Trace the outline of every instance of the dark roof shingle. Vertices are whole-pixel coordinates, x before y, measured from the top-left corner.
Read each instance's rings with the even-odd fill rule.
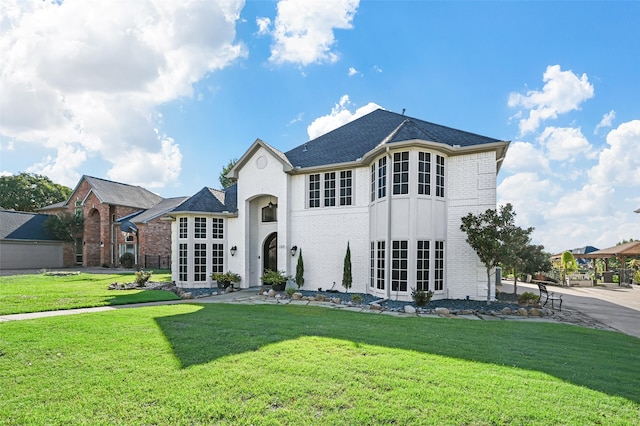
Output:
[[[0,239],[16,240],[55,241],[61,241],[48,232],[44,225],[44,223],[51,215],[1,210],[0,211]]]
[[[237,185],[234,185],[224,190],[216,190],[211,188],[205,187],[171,211],[173,212],[205,212],[212,213],[235,212],[237,209]]]

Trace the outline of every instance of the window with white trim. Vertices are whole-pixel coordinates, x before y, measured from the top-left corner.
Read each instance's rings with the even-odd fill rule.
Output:
[[[375,201],[376,197],[376,168],[374,163],[371,167],[371,182],[370,180],[371,186],[371,191],[370,196],[371,194],[370,200],[371,202]]]
[[[444,178],[445,170],[444,161],[444,157],[436,154],[436,183],[435,181],[436,186],[435,195],[438,197],[444,197],[445,195],[444,187],[445,183]]]
[[[386,157],[381,157],[378,162],[378,199],[386,197]]]
[[[417,240],[416,265],[416,290],[429,291],[430,262],[430,241],[426,240]]]
[[[320,207],[320,174],[310,174],[309,177],[309,185],[308,200],[308,204],[309,208],[315,208]]]
[[[346,171],[340,171],[340,205],[343,206],[352,204],[352,173],[351,169]]]
[[[212,238],[215,239],[223,239],[224,237],[224,219],[222,218],[213,218],[212,221]]]
[[[195,218],[194,227],[194,238],[207,238],[206,231],[206,222],[207,218],[203,217],[197,217]]]
[[[324,174],[324,207],[336,206],[336,172],[329,172]]]
[[[380,290],[384,290],[385,288],[385,241],[377,241],[377,267],[376,288]]]
[[[444,241],[435,241],[434,272],[434,290],[436,291],[443,290],[444,280]]]
[[[207,261],[206,244],[196,243],[194,246],[194,281],[206,281],[206,265]]]
[[[408,274],[408,241],[404,240],[405,241],[392,241],[392,253],[391,276],[391,290],[394,291],[407,292]]]
[[[224,273],[224,245],[220,244],[212,243],[212,268],[211,273]]]
[[[418,194],[423,195],[430,195],[431,173],[431,154],[426,152],[418,152]]]
[[[179,246],[178,261],[179,259],[179,281],[183,281],[183,282],[188,280],[188,244],[182,242]]]
[[[393,195],[408,194],[409,190],[409,153],[408,151],[393,153]]]
[[[179,220],[179,237],[180,239],[184,239],[188,238],[188,219],[185,217],[180,217]]]
[[[375,254],[376,254],[375,247],[375,242],[371,241],[373,242],[370,242],[370,286],[372,289],[375,285],[375,274],[376,268],[375,259],[376,261]]]

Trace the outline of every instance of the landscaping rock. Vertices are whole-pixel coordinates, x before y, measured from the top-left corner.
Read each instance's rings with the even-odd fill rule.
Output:
[[[303,300],[303,295],[300,293],[296,292],[297,293],[293,293],[292,297],[291,295],[292,300]]]
[[[450,313],[449,309],[445,308],[438,307],[436,308],[435,309],[435,313],[439,315],[446,315],[450,314]]]
[[[520,316],[528,316],[528,312],[527,309],[523,308],[519,308],[517,311],[517,314]]]
[[[473,315],[474,313],[474,311],[470,310],[461,310],[460,313],[460,315]]]
[[[529,311],[529,316],[535,316],[540,317],[544,316],[544,312],[541,310],[537,308],[531,308]]]
[[[371,310],[382,310],[382,306],[376,303],[373,303],[369,305],[369,306]]]
[[[327,299],[327,297],[321,294],[318,294],[315,298],[315,300],[320,301],[326,301]]]
[[[416,308],[410,305],[406,305],[404,308],[404,312],[407,313],[411,314],[416,313]]]
[[[337,304],[341,304],[341,301],[343,301],[339,298],[332,298],[331,301],[332,303]]]
[[[506,307],[502,309],[501,312],[504,315],[512,315],[513,313],[513,312],[510,307]]]
[[[267,294],[268,297],[276,297],[274,296],[278,293],[272,289],[270,289]]]
[[[193,299],[193,297],[192,293],[188,292],[186,292],[181,295],[182,300],[183,299]]]

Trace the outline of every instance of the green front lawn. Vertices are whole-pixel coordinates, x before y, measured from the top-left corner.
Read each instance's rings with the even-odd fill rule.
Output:
[[[343,425],[366,424],[500,425],[640,425],[640,339],[621,334],[552,323],[417,318],[358,313],[306,306],[197,304],[180,304],[0,323],[0,424],[196,424],[247,424]]]
[[[54,276],[39,274],[4,276],[0,277],[0,315],[91,307],[179,299],[176,295],[168,291],[146,290],[107,290],[108,286],[115,282],[134,282],[134,272],[109,274],[84,274],[65,276]],[[151,281],[171,281],[170,272],[160,271],[151,276]]]

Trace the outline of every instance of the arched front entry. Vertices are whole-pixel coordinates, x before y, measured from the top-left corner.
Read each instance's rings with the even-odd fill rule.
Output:
[[[263,247],[263,272],[269,269],[270,270],[277,271],[277,232],[273,232],[267,236],[264,242]]]

